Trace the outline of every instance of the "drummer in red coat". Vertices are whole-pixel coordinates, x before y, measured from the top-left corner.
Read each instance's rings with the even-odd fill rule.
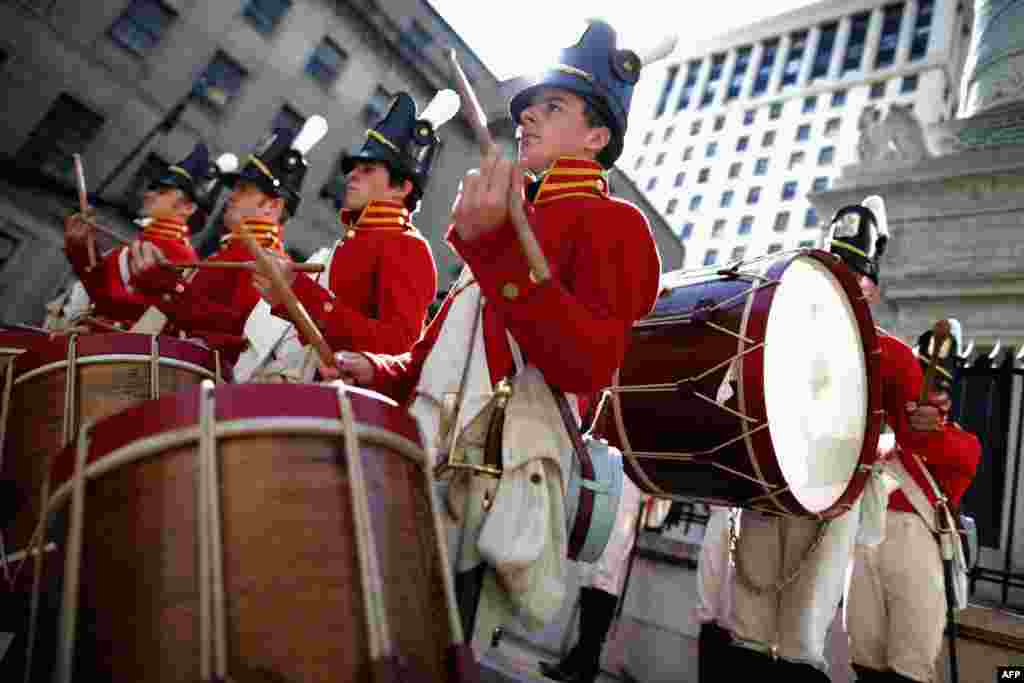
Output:
[[[639,77],[641,64],[635,53],[615,49],[616,35],[609,25],[594,20],[578,44],[563,51],[560,63],[511,99],[511,118],[518,124],[519,164],[494,156],[484,159],[481,169],[467,174],[453,212],[448,241],[468,265],[422,338],[406,355],[341,353],[338,365],[343,375],[410,405],[422,422],[427,440],[436,448],[447,416],[437,414],[463,383],[466,409],[455,427],[457,434],[493,388],[501,379],[516,374],[517,353],[541,372],[547,383],[571,395],[589,395],[609,385],[624,357],[633,323],[651,311],[658,292],[661,263],[646,220],[636,206],[610,196],[606,174],[621,152],[633,86]],[[529,267],[509,216],[509,202],[521,200],[525,190],[527,217],[553,272],[544,282]],[[616,602],[612,599],[583,606],[598,655]],[[473,569],[465,562],[456,567],[458,586]],[[530,590],[565,581],[561,575],[546,583],[539,576]],[[468,302],[483,295],[480,318]],[[550,597],[556,612],[564,597],[564,593]],[[529,596],[514,595],[519,604],[532,604]],[[551,558],[553,565],[566,560],[564,547],[561,558]],[[505,421],[505,436],[517,427]],[[479,343],[483,353],[469,354]],[[494,504],[500,507],[503,485]],[[561,426],[558,414],[548,419]]]
[[[155,300],[147,286],[147,267],[152,267],[142,256],[156,249],[172,261],[191,262],[198,258],[189,240],[188,221],[201,202],[199,195],[202,183],[216,175],[216,168],[211,166],[206,144],[198,143],[187,158],[169,167],[144,193],[141,223],[144,227],[138,240],[128,246],[116,248],[105,255],[94,265],[90,265],[89,251],[94,243],[94,230],[88,217],[76,213],[67,219],[65,231],[65,252],[94,306],[92,316],[117,327],[129,329]]]
[[[413,224],[412,216],[418,211],[440,140],[435,132],[458,111],[459,99],[453,91],[443,90],[418,117],[414,100],[405,92],[398,93],[385,117],[367,133],[361,150],[342,159],[342,171],[347,175],[344,204],[340,213],[341,239],[309,260],[325,263],[327,271],[316,277],[294,272],[289,261],[279,260],[282,274],[333,349],[399,354],[409,350],[424,331],[428,306],[434,299],[438,275],[429,244]],[[280,359],[265,368],[286,376],[296,358],[301,365],[314,356],[296,351],[309,341],[298,335],[292,325],[280,326],[264,320],[268,309],[258,306],[246,326],[251,338],[260,337],[251,354],[247,352],[236,368],[236,381],[250,374],[247,365],[257,366],[257,374],[266,375],[262,366],[271,356]],[[287,309],[279,303],[265,278],[256,277],[264,299],[274,306],[268,312],[290,323]],[[313,379],[300,372],[292,375],[305,380]]]
[[[223,180],[232,190],[225,208],[223,220],[230,232],[222,238],[220,250],[208,258],[208,262],[253,262],[253,255],[240,235],[247,232],[264,248],[287,258],[284,248],[284,225],[299,207],[301,190],[307,167],[304,155],[327,131],[321,117],[311,117],[306,126],[324,128],[313,135],[299,135],[288,129],[276,129],[246,161],[238,172],[224,175]],[[220,350],[226,362],[233,364],[248,343],[244,334],[245,321],[261,296],[254,285],[252,271],[208,268],[199,269],[191,279],[181,278],[168,268],[153,269],[163,272],[163,278],[151,277],[152,286],[162,291],[158,306],[172,324],[190,337],[201,339],[212,348]],[[167,257],[158,252],[151,255],[146,267],[156,266]]]
[[[775,517],[748,510],[739,513],[738,536],[729,566],[715,595],[701,595],[707,611],[731,631],[732,646],[701,652],[701,668],[715,681],[726,671],[783,678],[792,682],[828,682],[830,667],[838,664],[826,649],[826,637],[843,594],[847,572],[859,533],[866,536],[870,529],[860,524],[865,496],[861,496],[854,509],[826,523],[804,518]],[[880,331],[882,397],[888,425],[901,448],[937,456],[959,447],[959,435],[943,430],[940,405],[917,405],[922,379],[920,366],[909,348],[899,340]],[[829,249],[859,275],[862,292],[870,303],[878,302],[878,264],[888,238],[884,204],[880,197],[868,197],[862,205],[841,208],[833,222],[833,233]],[[723,551],[728,555],[729,533],[706,539],[701,551],[702,568]],[[711,623],[701,626],[707,637],[717,628]],[[766,558],[773,558],[773,569],[765,569]],[[714,604],[726,605],[727,615]],[[727,508],[714,514],[729,515]],[[701,638],[709,644],[714,638]]]

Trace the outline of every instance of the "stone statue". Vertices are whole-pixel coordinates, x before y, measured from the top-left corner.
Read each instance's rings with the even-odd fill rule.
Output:
[[[875,106],[869,106],[864,109],[858,121],[860,136],[857,146],[860,163],[867,164],[897,162],[916,163],[931,156],[928,150],[922,125],[914,113],[910,104],[904,105],[892,104],[885,118],[880,120],[880,112]]]

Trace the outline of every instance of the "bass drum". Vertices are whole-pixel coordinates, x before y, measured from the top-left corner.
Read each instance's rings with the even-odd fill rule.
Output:
[[[880,349],[872,317],[854,274],[834,256],[820,250],[801,250],[738,263],[725,270],[679,271],[666,275],[662,292],[652,314],[635,324],[630,349],[599,409],[598,430],[623,452],[625,470],[642,491],[657,497],[752,509],[774,514],[825,519],[841,515],[859,498],[874,460],[883,418],[881,406]]]

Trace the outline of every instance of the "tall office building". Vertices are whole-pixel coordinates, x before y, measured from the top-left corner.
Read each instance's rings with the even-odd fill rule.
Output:
[[[770,252],[822,244],[824,216],[818,215],[806,195],[828,189],[844,165],[858,162],[857,144],[863,124],[885,116],[891,107],[909,107],[923,126],[952,118],[958,109],[960,77],[969,46],[973,9],[965,0],[907,0],[896,3],[871,0],[830,0],[765,20],[698,44],[682,47],[667,65],[639,85],[621,165],[687,244],[684,268],[721,264]]]

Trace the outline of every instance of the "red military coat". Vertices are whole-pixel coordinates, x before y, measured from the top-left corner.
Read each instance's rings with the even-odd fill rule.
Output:
[[[168,316],[170,322],[188,336],[202,338],[211,348],[220,349],[227,362],[233,364],[248,344],[243,331],[248,316],[261,297],[252,280],[252,272],[247,270],[224,270],[211,268],[198,270],[193,278],[186,283],[183,279],[174,286],[173,291],[163,294],[157,303],[160,310]],[[220,250],[208,258],[209,262],[245,262],[254,260],[253,255],[244,242],[233,233],[223,237]],[[273,224],[249,222],[242,228],[253,234],[262,247],[270,249],[287,258],[283,248],[281,227]]]
[[[977,438],[954,423],[947,423],[940,432],[921,432],[910,429],[905,403],[918,402],[923,376],[918,360],[909,346],[894,337],[882,332],[879,336],[882,350],[883,402],[886,413],[886,421],[894,431],[901,450],[900,457],[902,463],[924,492],[930,497],[931,488],[926,479],[919,471],[912,453],[917,453],[949,500],[951,506],[955,508],[974,477],[981,455],[981,446]],[[890,496],[889,509],[913,513],[914,508],[901,490],[897,490]]]
[[[95,267],[89,268],[87,248],[69,245],[66,249],[69,260],[95,306],[94,316],[121,327],[130,328],[151,305],[157,304],[157,297],[134,288],[128,280],[127,259],[127,247],[119,247],[108,252]],[[189,240],[187,224],[163,219],[156,219],[147,224],[138,239],[154,244],[172,261],[195,261],[197,256]]]
[[[413,226],[407,209],[399,202],[372,201],[361,211],[342,210],[340,218],[345,234],[335,249],[330,262],[329,288],[322,287],[315,278],[299,273],[293,285],[293,291],[304,306],[332,349],[398,354],[408,351],[421,336],[426,320],[428,307],[434,298],[437,285],[437,271],[429,244]],[[278,317],[291,320],[284,306],[276,306],[271,312]]]
[[[531,363],[540,369],[549,383],[568,393],[591,394],[611,384],[613,373],[623,362],[633,323],[650,312],[655,302],[660,282],[660,259],[646,219],[633,204],[610,197],[600,164],[588,160],[560,158],[544,177],[527,207],[528,218],[553,271],[550,281],[535,283],[511,222],[470,242],[461,239],[452,227],[447,238],[475,276],[486,299],[482,320],[485,350],[493,383],[513,373],[515,367],[505,331],[510,331]],[[426,358],[437,339],[457,290],[453,290],[421,339],[408,353],[397,356],[366,354],[374,368],[373,388],[401,402],[410,401]]]

